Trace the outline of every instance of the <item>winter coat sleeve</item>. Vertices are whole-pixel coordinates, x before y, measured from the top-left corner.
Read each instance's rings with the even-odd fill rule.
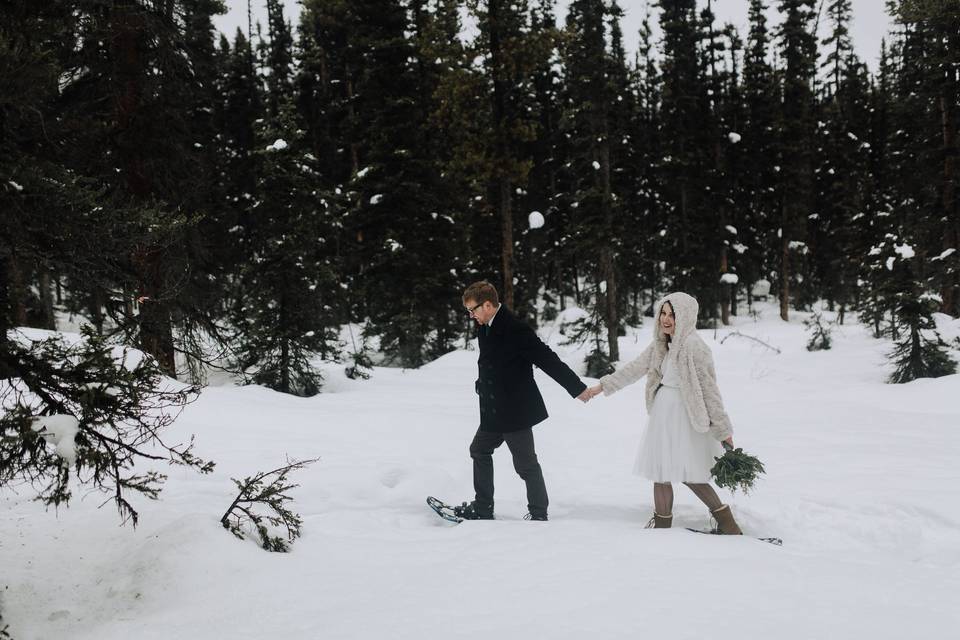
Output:
[[[695,356],[695,369],[699,385],[702,391],[705,406],[709,420],[709,433],[720,442],[733,435],[733,428],[729,417],[725,410],[717,381],[712,353],[709,347],[704,344],[698,346]]]
[[[647,374],[651,364],[655,343],[652,342],[638,357],[611,374],[604,376],[600,379],[604,395],[608,396],[637,381]]]
[[[573,397],[580,395],[586,388],[586,384],[582,382],[575,372],[562,362],[557,354],[545,344],[530,327],[519,322],[519,330],[516,337],[518,350],[521,356],[544,372],[560,385]]]

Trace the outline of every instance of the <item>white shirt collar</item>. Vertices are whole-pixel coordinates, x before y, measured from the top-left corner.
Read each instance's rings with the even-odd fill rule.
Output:
[[[494,315],[490,319],[487,324],[488,327],[492,327],[492,324],[499,310],[502,305],[498,305],[497,310]]]

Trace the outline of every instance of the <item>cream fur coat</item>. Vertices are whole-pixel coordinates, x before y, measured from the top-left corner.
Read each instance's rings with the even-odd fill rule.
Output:
[[[681,393],[691,424],[700,433],[709,433],[718,440],[723,440],[733,435],[733,428],[724,407],[717,383],[712,353],[709,347],[696,332],[696,322],[699,306],[694,297],[676,291],[665,296],[654,306],[655,316],[654,340],[638,357],[610,375],[602,377],[600,381],[605,395],[610,395],[635,382],[646,375],[646,405],[648,414],[653,406],[654,396],[662,378],[661,366],[668,353],[667,336],[662,333],[659,321],[660,311],[665,302],[669,301],[673,307],[675,316],[675,331],[669,348],[670,356],[676,355]]]

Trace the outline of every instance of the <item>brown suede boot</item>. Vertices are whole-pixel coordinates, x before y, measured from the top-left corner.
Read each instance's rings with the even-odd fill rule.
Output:
[[[658,514],[655,512],[653,517],[650,520],[646,526],[646,528],[671,528],[672,520],[672,514],[666,516]]]
[[[723,505],[710,512],[717,521],[719,533],[730,535],[742,535],[742,531],[735,520],[729,505]]]

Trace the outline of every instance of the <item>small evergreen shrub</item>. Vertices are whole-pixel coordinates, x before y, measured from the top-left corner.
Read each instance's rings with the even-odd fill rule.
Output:
[[[937,332],[932,316],[935,302],[932,298],[922,296],[918,299],[910,299],[902,302],[898,311],[903,331],[888,357],[895,368],[889,379],[890,383],[905,383],[920,378],[935,378],[956,373],[957,365],[946,351],[948,347]]]
[[[585,373],[587,377],[598,378],[613,373],[615,368],[608,355],[601,345],[597,343],[585,359],[586,369]]]
[[[240,539],[245,539],[245,535],[250,527],[254,529],[263,549],[276,552],[287,552],[293,541],[301,535],[302,518],[298,514],[290,510],[287,505],[292,499],[288,492],[299,486],[290,482],[287,477],[292,471],[303,469],[317,460],[313,459],[301,461],[290,461],[284,466],[268,472],[260,472],[241,481],[231,478],[239,490],[238,494],[221,518],[221,525]],[[283,528],[285,535],[275,535],[271,529]]]
[[[810,319],[804,321],[803,323],[807,330],[811,334],[806,347],[807,351],[829,350],[832,346],[831,333],[835,322],[825,322],[821,313],[815,311]]]

